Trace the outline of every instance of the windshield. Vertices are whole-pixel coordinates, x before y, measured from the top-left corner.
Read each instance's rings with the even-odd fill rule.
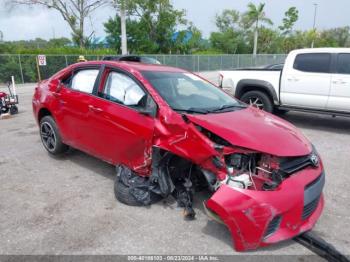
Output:
[[[233,98],[215,86],[191,73],[157,72],[145,71],[141,73],[152,85],[173,110],[178,111],[183,111],[191,113],[200,113],[223,112],[235,110],[238,108],[245,108],[245,106],[237,100]]]

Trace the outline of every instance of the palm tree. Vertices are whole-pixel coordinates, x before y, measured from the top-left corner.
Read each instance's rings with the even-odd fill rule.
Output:
[[[266,17],[265,10],[264,12],[265,3],[261,3],[257,6],[252,3],[248,3],[248,10],[245,14],[246,23],[248,26],[250,28],[254,26],[254,47],[253,54],[256,55],[257,53],[258,36],[259,24],[264,23],[271,25],[274,23],[270,20],[270,19]]]

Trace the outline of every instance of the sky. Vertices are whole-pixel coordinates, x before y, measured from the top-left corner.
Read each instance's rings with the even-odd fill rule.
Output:
[[[319,29],[324,29],[342,26],[350,25],[350,19],[349,15],[350,5],[350,0],[315,0],[311,1],[307,0],[252,0],[250,1],[238,0],[171,0],[175,8],[186,10],[187,19],[193,22],[202,32],[204,37],[208,37],[212,31],[216,30],[214,21],[215,15],[225,9],[235,9],[244,12],[248,3],[252,2],[256,4],[262,2],[266,2],[266,15],[274,21],[275,26],[279,26],[284,16],[284,13],[289,7],[294,6],[299,10],[299,19],[294,28],[304,30],[309,29],[313,27],[314,7],[314,3],[318,3],[316,26]],[[17,7],[9,10],[3,6],[4,0],[0,0],[0,29],[3,33],[5,41],[34,39],[38,37],[46,39],[71,36],[69,28],[58,12],[38,7]],[[94,31],[97,37],[104,37],[105,35],[103,24],[109,17],[114,15],[115,11],[109,7],[97,10],[87,22],[87,33]]]

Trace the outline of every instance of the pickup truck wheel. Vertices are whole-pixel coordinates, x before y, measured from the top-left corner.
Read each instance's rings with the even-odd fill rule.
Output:
[[[45,148],[50,154],[55,155],[59,155],[67,151],[69,148],[67,145],[62,142],[60,133],[57,126],[55,121],[54,120],[51,116],[46,116],[41,119],[40,124],[40,134],[42,142]]]
[[[283,115],[289,112],[289,110],[281,109],[276,108],[275,110],[274,108],[274,113],[279,115]]]
[[[241,100],[242,101],[248,104],[265,111],[271,113],[273,110],[273,105],[270,98],[264,93],[260,91],[250,91],[242,95]]]

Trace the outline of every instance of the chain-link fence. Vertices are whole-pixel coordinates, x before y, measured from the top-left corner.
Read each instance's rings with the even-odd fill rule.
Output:
[[[256,67],[273,64],[283,63],[286,57],[284,54],[267,54],[255,55],[240,54],[238,55],[148,55],[146,56],[155,58],[163,64],[171,66],[183,68],[192,71],[209,71],[233,69],[237,68]],[[12,75],[15,76],[16,82],[21,83],[37,82],[38,76],[36,65],[36,55],[12,55],[0,54],[0,83],[4,83],[8,81]],[[48,78],[61,69],[77,61],[78,55],[46,55],[47,65],[40,67],[41,78],[44,79]],[[89,61],[94,60],[99,60],[103,58],[103,56],[92,56],[88,55],[84,57]]]

